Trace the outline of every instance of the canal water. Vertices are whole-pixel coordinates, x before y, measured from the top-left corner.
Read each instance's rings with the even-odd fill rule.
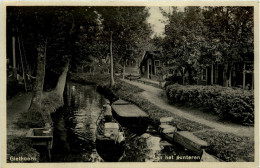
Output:
[[[95,140],[96,121],[101,111],[102,106],[106,99],[96,91],[96,87],[93,85],[84,85],[68,82],[65,89],[64,99],[65,105],[56,111],[52,116],[54,123],[54,137],[51,161],[54,162],[103,162],[103,160],[96,151]],[[136,136],[125,128],[126,134],[126,145],[124,153],[119,161],[124,162],[142,162],[146,161],[161,162],[194,161],[196,160],[181,160],[187,156],[193,156],[193,154],[178,146],[171,144],[160,138],[160,136],[155,133],[145,133],[140,136]]]

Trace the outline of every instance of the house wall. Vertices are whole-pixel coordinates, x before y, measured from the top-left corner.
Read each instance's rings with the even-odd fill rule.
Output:
[[[253,82],[253,76],[250,70],[249,71],[245,70],[246,71],[242,70],[241,69],[242,64],[236,64],[232,66],[231,70],[227,72],[227,67],[215,64],[214,65],[206,68],[206,78],[203,79],[202,75],[203,75],[201,71],[201,74],[197,81],[197,84],[202,85],[218,85],[225,86],[225,87],[230,85],[233,86],[238,87],[236,86],[241,86],[245,87],[247,85],[250,87],[252,87],[254,83]],[[230,78],[231,81],[228,81],[227,76],[227,74],[228,72],[231,77]],[[252,63],[248,63],[250,67]],[[243,65],[244,67],[246,66],[244,65]]]
[[[143,62],[140,68],[141,73],[141,77],[146,78],[148,78],[148,68],[149,70],[149,74],[150,74],[149,78],[151,78],[151,74],[152,76],[154,73],[154,71],[153,60],[151,59],[148,59],[144,61]],[[150,63],[148,63],[149,61],[150,60]]]

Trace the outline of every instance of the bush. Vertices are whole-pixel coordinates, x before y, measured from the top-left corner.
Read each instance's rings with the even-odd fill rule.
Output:
[[[21,160],[17,162],[39,162],[40,155],[35,149],[30,146],[32,146],[29,139],[24,138],[20,137],[9,137],[7,141],[7,162],[15,162],[10,158],[14,157],[17,158],[21,157],[26,158],[30,158],[33,160]]]
[[[210,145],[207,149],[206,147],[206,152],[207,152],[225,161],[230,162],[235,162],[242,161],[253,162],[254,160],[254,139],[252,138],[242,136],[238,136],[230,133],[226,133],[213,130],[207,130],[209,131],[193,133],[195,134],[195,135],[204,140],[208,142]]]
[[[194,106],[202,106],[210,109],[222,119],[226,119],[231,120],[235,122],[240,123],[247,125],[254,123],[254,96],[253,91],[244,90],[239,88],[235,89],[227,87],[217,86],[199,86],[189,85],[185,86],[174,84],[167,87],[166,92],[168,98],[170,102],[181,104],[186,104]]]
[[[15,123],[19,128],[35,128],[44,127],[45,125],[45,123],[40,112],[38,111],[25,111],[21,113],[19,117]]]
[[[170,85],[176,84],[176,82],[170,81],[166,81],[165,85],[164,86],[165,88]]]

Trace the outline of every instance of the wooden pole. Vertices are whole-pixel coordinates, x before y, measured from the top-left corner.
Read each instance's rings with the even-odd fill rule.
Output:
[[[12,47],[13,51],[12,49],[13,53],[13,74],[16,79],[17,76],[17,72],[16,61],[16,57],[15,42],[15,37],[12,37]]]
[[[149,80],[149,58],[147,61],[147,77]]]
[[[252,72],[252,91],[254,88],[254,72]]]
[[[245,75],[246,77],[245,70],[245,64],[244,62],[243,69],[243,88],[245,88]]]
[[[110,87],[114,87],[115,83],[114,81],[113,70],[113,60],[112,45],[112,32],[111,30],[110,41]]]
[[[211,68],[211,85],[213,85],[214,81],[214,80],[213,76],[214,78],[213,74],[214,75],[213,71],[214,73],[213,65],[212,63]]]
[[[207,84],[208,80],[208,68],[206,68],[206,85],[208,85],[208,82]]]
[[[232,77],[232,67],[229,72],[229,87],[231,87]]]
[[[20,56],[22,68],[22,70],[24,82],[26,82],[25,79],[25,74],[26,76],[25,71],[25,66],[27,65],[24,65],[22,54],[20,40],[19,36],[18,39],[18,44]],[[26,85],[26,83],[24,84]],[[25,86],[25,87],[26,87],[27,86]]]
[[[184,86],[185,82],[185,77],[184,70],[185,72],[185,67],[182,67],[182,69],[183,73],[182,71],[183,76],[183,80],[182,78],[183,84]]]
[[[123,79],[125,79],[125,60],[123,60],[124,64],[123,62]]]

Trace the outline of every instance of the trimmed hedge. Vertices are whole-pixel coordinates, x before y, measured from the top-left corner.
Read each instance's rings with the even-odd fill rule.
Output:
[[[183,104],[195,106],[202,106],[208,108],[212,111],[219,116],[220,119],[224,119],[239,123],[246,125],[254,125],[254,96],[253,91],[245,90],[237,88],[236,89],[227,87],[217,86],[210,86],[188,85],[186,86],[175,84],[172,85],[169,85],[166,89],[166,93],[169,101],[173,103]]]

